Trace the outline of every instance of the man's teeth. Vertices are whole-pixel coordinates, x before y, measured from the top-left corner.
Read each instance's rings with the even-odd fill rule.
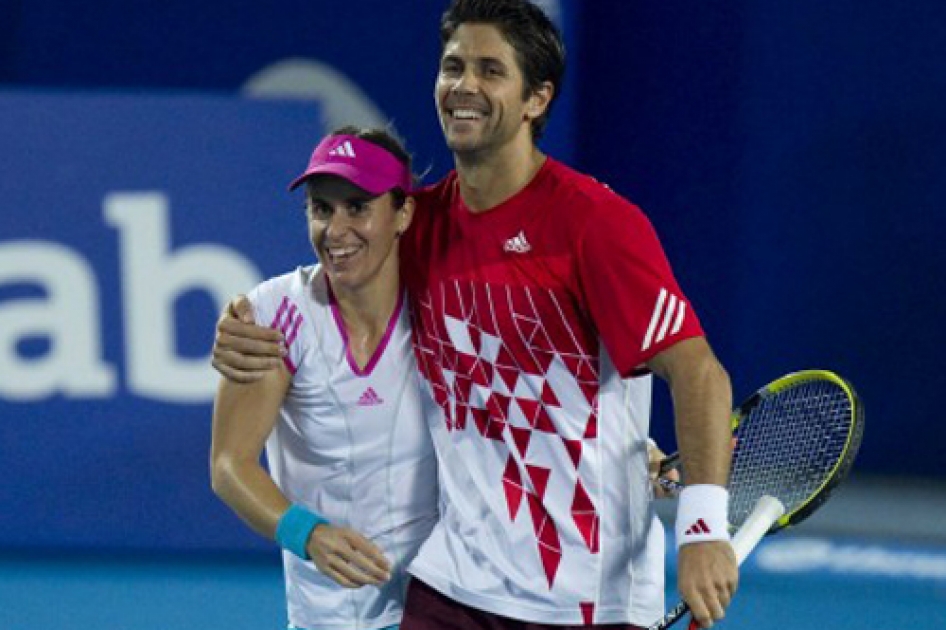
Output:
[[[453,111],[453,117],[456,119],[468,120],[481,118],[482,114],[478,111],[466,109],[458,109]]]

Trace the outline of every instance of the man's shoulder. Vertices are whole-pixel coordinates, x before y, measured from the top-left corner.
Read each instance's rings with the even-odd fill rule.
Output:
[[[549,181],[548,192],[566,203],[562,205],[580,204],[583,209],[583,216],[591,218],[598,212],[630,212],[634,214],[642,214],[640,208],[630,200],[613,190],[608,184],[601,181],[592,176],[579,171],[559,161],[549,158]]]
[[[451,171],[442,178],[436,182],[425,185],[413,191],[412,194],[419,206],[428,206],[432,204],[444,202],[443,200],[449,198],[453,190],[457,176],[455,171]]]

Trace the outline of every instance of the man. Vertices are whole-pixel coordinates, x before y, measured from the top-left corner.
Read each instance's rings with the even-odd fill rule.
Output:
[[[415,225],[404,237],[402,258],[412,306],[415,352],[426,384],[443,411],[443,420],[431,427],[438,458],[441,518],[415,560],[401,630],[485,627],[535,628],[607,624],[636,627],[651,624],[663,610],[663,535],[652,508],[646,469],[651,371],[668,382],[673,397],[678,440],[687,477],[678,512],[679,588],[703,628],[722,618],[736,587],[737,569],[726,531],[730,382],[704,338],[699,322],[676,282],[649,222],[638,209],[602,185],[545,156],[536,146],[564,74],[564,52],[558,32],[541,10],[525,0],[455,0],[442,18],[443,49],[434,96],[446,140],[455,157],[456,171],[418,195]],[[246,333],[226,319],[218,336],[217,364],[230,361],[228,332]]]

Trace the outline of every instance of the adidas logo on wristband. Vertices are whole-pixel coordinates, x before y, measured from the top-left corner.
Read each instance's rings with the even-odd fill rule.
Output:
[[[691,525],[685,532],[685,536],[690,536],[702,534],[711,534],[712,531],[702,518],[698,518],[696,522]]]
[[[677,546],[692,543],[712,541],[729,541],[729,535],[727,518],[728,506],[728,491],[724,487],[706,484],[685,487],[679,497],[675,530]]]

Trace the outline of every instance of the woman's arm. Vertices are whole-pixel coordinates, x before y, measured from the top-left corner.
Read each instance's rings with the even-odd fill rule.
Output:
[[[211,475],[213,491],[254,530],[270,539],[274,538],[281,519],[291,505],[259,461],[266,441],[276,423],[280,407],[289,387],[291,377],[285,366],[281,364],[276,368],[267,371],[256,381],[244,385],[222,378],[214,404],[211,458]],[[390,564],[376,545],[356,531],[328,524],[319,524],[310,533],[305,546],[307,554],[323,573],[344,587],[355,588],[370,584],[380,584],[390,579]]]
[[[290,504],[260,463],[260,457],[266,441],[276,423],[280,406],[288,389],[291,377],[284,365],[264,373],[260,380],[249,384],[240,384],[221,378],[214,404],[211,456],[211,479],[214,492],[255,531],[271,539],[274,537],[279,520]]]

